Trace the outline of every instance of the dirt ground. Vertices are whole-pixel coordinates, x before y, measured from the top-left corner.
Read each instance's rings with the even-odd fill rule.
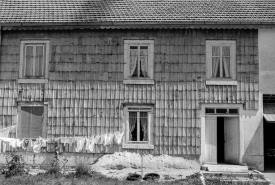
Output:
[[[200,166],[197,162],[179,157],[174,157],[166,155],[157,156],[147,155],[142,156],[136,153],[122,152],[118,152],[109,155],[105,155],[101,158],[92,166],[92,170],[96,171],[108,177],[112,178],[116,178],[120,180],[125,180],[130,173],[135,173],[139,174],[143,176],[148,173],[156,173],[160,175],[160,181],[171,180],[178,180],[183,179],[187,176],[189,176],[195,173],[200,171]]]

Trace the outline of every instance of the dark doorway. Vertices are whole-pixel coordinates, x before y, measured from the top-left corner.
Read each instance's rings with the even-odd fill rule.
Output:
[[[217,117],[217,162],[220,163],[224,163],[225,161],[224,153],[225,149],[224,140],[224,117]]]
[[[264,118],[264,165],[265,171],[275,170],[275,133],[274,135],[275,127],[275,123],[268,123]]]

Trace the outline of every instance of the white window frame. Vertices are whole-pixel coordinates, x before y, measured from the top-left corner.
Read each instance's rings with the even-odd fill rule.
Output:
[[[21,40],[20,51],[20,59],[19,76],[18,83],[48,83],[48,71],[49,59],[50,41],[48,40],[23,40],[22,42]],[[43,77],[35,78],[28,78],[24,77],[25,68],[26,52],[26,46],[39,46],[39,45],[43,46],[44,57],[43,73]]]
[[[126,84],[154,84],[154,40],[124,40],[124,78],[123,83]],[[148,46],[148,77],[130,77],[130,46]]]
[[[124,108],[124,119],[123,128],[125,131],[122,148],[127,149],[154,149],[153,140],[153,136],[152,132],[153,128],[153,107],[151,106],[146,105],[142,106],[143,105],[138,106],[134,105],[130,105],[125,107]],[[129,110],[129,108],[133,108],[142,109],[146,108],[147,109],[151,109],[143,112],[148,112],[148,141],[130,141],[129,138],[129,112],[136,112],[132,110]],[[142,113],[142,110],[141,111]]]
[[[236,41],[228,40],[207,40],[206,43],[206,70],[207,68],[206,75],[206,85],[237,85],[236,76]],[[214,46],[229,46],[230,48],[230,78],[218,77],[213,77],[212,66],[212,47]]]
[[[22,122],[21,113],[21,107],[43,107],[44,109],[43,117],[42,128],[42,137],[45,138],[47,137],[47,123],[48,107],[48,103],[46,102],[19,102],[18,105],[18,113],[17,117],[18,121],[18,126],[16,132],[16,136],[17,138],[21,138],[21,132],[22,134],[21,127]],[[34,139],[36,138],[31,138]]]

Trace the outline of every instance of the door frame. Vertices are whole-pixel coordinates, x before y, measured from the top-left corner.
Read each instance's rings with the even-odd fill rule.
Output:
[[[243,104],[201,104],[201,152],[200,161],[201,163],[205,163],[205,138],[206,140],[205,133],[205,119],[206,117],[205,112],[205,108],[238,108],[239,110],[239,115],[223,115],[225,114],[217,115],[208,115],[206,116],[223,117],[239,117],[239,127],[238,131],[239,141],[239,157],[238,155],[239,160],[239,164],[242,164],[242,158],[244,154],[244,129],[243,112]]]

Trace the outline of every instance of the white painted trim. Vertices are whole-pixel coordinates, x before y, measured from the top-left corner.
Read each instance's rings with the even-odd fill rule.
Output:
[[[206,85],[237,85],[237,81],[235,80],[216,80],[210,79],[212,80],[206,80]]]
[[[124,79],[127,80],[134,80],[139,81],[146,80],[146,78],[130,78],[130,64],[129,62],[130,60],[129,55],[130,57],[130,52],[129,47],[132,46],[148,46],[148,79],[153,80],[154,78],[154,40],[124,40]],[[137,83],[131,82],[128,84],[140,84],[142,83]],[[147,83],[143,83],[141,84],[145,84]],[[128,82],[124,83],[127,84],[127,83]],[[150,84],[152,84],[151,82]]]
[[[228,40],[206,40],[206,79],[212,79],[212,46],[230,46],[230,70],[231,80],[235,80],[236,78],[236,41]],[[224,79],[226,78],[222,78],[220,79]]]
[[[234,117],[239,117],[239,159],[239,164],[242,164],[242,158],[244,154],[244,125],[243,121],[244,117],[243,104],[201,104],[201,151],[200,162],[203,163],[205,162],[205,120],[206,116],[210,116],[205,114],[205,108],[238,108],[239,110],[239,115],[235,115]],[[222,117],[231,117],[233,116],[227,115],[222,115]],[[212,115],[215,116],[221,116],[219,115]]]
[[[47,79],[48,77],[48,69],[50,54],[50,41],[48,40],[21,40],[20,49],[20,57],[19,74],[19,79],[27,79],[29,78],[24,78],[24,74],[23,73],[24,69],[25,55],[25,49],[24,49],[26,45],[42,45],[46,47],[42,49],[45,56],[44,57],[43,74],[44,77],[43,78]],[[49,82],[37,81],[38,82],[32,81],[28,82],[20,81],[17,83],[47,83]],[[32,80],[34,79],[30,79],[28,80]],[[37,78],[37,79],[41,80],[38,78]]]
[[[48,83],[48,79],[18,79],[18,83]]]
[[[144,105],[144,107],[141,103],[140,105],[126,106],[124,107],[124,111],[123,130],[125,130],[125,136],[124,134],[123,144],[122,148],[129,149],[154,149],[152,132],[153,132],[153,110],[153,106]],[[149,108],[152,110],[146,110],[147,113],[148,111],[148,141],[129,141],[129,113],[128,108],[133,108]]]
[[[137,80],[125,79],[127,80],[123,80],[123,84],[154,84],[154,80],[146,79],[148,80],[142,79],[144,80]]]

